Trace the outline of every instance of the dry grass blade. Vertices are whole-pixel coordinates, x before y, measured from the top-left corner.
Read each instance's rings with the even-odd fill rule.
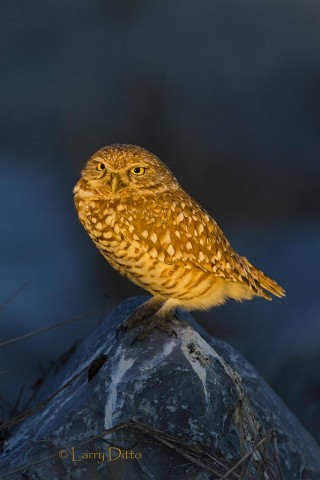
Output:
[[[273,438],[276,455],[277,462],[277,466],[279,478],[279,480],[283,480],[283,476],[281,471],[281,467],[279,451],[278,447],[277,436],[275,430],[272,436]]]
[[[251,457],[258,448],[266,443],[270,437],[270,434],[263,438],[254,446],[252,450],[243,456],[226,474],[222,476],[219,480],[225,480],[229,478],[230,478],[230,474],[234,472],[237,469],[246,461]]]
[[[16,413],[17,412],[19,411],[19,407],[21,400],[24,389],[24,386],[21,386],[21,387],[18,394],[17,398],[13,407],[10,414],[10,419],[14,417]]]
[[[0,347],[2,347],[13,343],[24,339],[29,337],[44,333],[53,329],[57,328],[70,324],[87,317],[94,315],[99,312],[99,310],[95,310],[75,317],[71,319],[51,325],[47,327],[40,329],[35,330],[11,339],[4,341],[0,343]]]
[[[26,283],[20,287],[4,302],[0,305],[0,313],[22,290],[26,287],[27,283]]]

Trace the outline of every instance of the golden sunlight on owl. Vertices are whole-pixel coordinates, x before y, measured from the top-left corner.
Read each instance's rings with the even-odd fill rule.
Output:
[[[170,323],[173,311],[177,306],[189,310],[206,309],[223,304],[229,297],[239,301],[258,296],[271,300],[270,293],[278,297],[284,296],[284,289],[251,264],[248,260],[235,252],[214,219],[181,187],[167,166],[153,154],[139,146],[117,144],[103,147],[89,159],[74,190],[74,200],[80,221],[99,250],[108,262],[124,276],[150,293],[152,297],[125,322],[125,328],[146,324],[139,338],[143,338],[156,327],[172,334]]]

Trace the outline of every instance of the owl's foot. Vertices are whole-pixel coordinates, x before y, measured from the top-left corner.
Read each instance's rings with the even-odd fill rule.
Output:
[[[177,335],[172,326],[172,322],[175,317],[173,311],[164,316],[165,315],[157,314],[157,313],[153,315],[149,324],[145,326],[144,330],[137,336],[132,340],[131,347],[138,339],[139,341],[143,340],[150,335],[150,334],[154,329],[158,329],[164,332],[169,336],[174,335],[177,339]]]
[[[155,315],[160,308],[163,301],[153,297],[133,311],[133,312],[118,328],[116,332],[116,338],[118,339],[120,333],[126,333],[128,329],[136,327],[143,325]]]

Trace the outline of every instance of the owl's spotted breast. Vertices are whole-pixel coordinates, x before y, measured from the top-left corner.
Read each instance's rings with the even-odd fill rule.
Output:
[[[163,256],[158,257],[153,249],[147,251],[146,246],[137,242],[139,230],[143,224],[139,214],[138,201],[124,207],[122,203],[114,202],[108,202],[98,199],[92,200],[88,198],[80,203],[76,199],[76,204],[81,211],[79,215],[85,228],[100,251],[113,267],[136,284],[147,290],[154,295],[159,295],[165,298],[175,298],[177,305],[183,305],[187,307],[194,304],[194,298],[208,292],[217,281],[205,272],[188,270],[183,265],[168,263]],[[152,241],[157,244],[160,254],[159,241],[169,241],[168,231],[165,235],[153,232]],[[147,225],[158,225],[160,220],[150,216],[150,208],[146,208],[144,219]],[[126,237],[126,230],[132,235],[132,241]],[[208,299],[203,297],[202,301],[206,307]],[[221,292],[217,297],[218,302],[222,301]],[[146,232],[142,237],[147,238]],[[148,204],[144,202],[142,207]]]

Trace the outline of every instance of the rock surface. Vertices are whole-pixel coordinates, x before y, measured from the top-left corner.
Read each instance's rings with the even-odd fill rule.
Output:
[[[34,410],[21,422],[5,445],[0,462],[0,479],[54,480],[151,479],[221,479],[320,480],[320,448],[277,396],[244,358],[228,345],[206,335],[187,313],[179,313],[173,325],[178,337],[169,337],[157,330],[146,340],[131,344],[139,330],[132,330],[116,339],[115,334],[117,328],[134,308],[144,301],[144,296],[126,301],[104,320],[92,334],[81,342],[73,353],[54,375],[48,378],[34,401]]]

